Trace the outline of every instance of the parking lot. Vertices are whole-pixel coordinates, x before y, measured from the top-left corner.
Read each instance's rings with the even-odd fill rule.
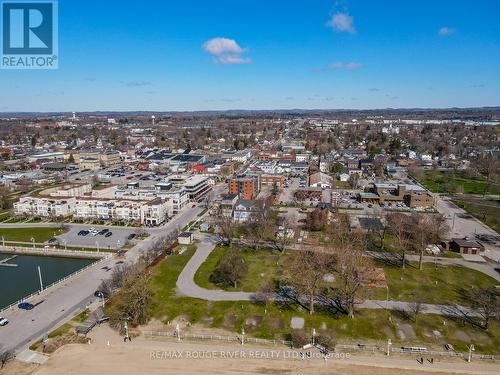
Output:
[[[64,241],[66,241],[66,245],[69,246],[95,247],[99,246],[100,249],[115,249],[123,247],[128,241],[127,237],[131,234],[135,234],[138,230],[134,228],[111,227],[99,226],[94,227],[99,231],[106,228],[113,234],[107,237],[103,234],[92,235],[91,232],[85,236],[77,234],[83,230],[89,230],[93,225],[71,225],[69,231],[55,238],[60,239],[60,243],[64,245]]]

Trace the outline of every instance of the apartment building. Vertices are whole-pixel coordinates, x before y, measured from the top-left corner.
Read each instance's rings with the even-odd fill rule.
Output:
[[[191,201],[200,201],[211,189],[209,182],[209,178],[202,176],[191,176],[185,180],[183,185]]]
[[[14,215],[19,216],[28,216],[52,218],[59,217],[66,217],[71,216],[74,210],[75,202],[75,197],[62,197],[58,198],[48,197],[21,197],[18,202],[14,203],[13,207]]]
[[[62,217],[73,217],[77,219],[88,220],[107,220],[121,222],[137,223],[143,225],[158,225],[166,221],[172,214],[173,210],[171,201],[157,198],[150,201],[105,199],[101,198],[99,199],[88,197],[22,197],[19,201],[14,204],[14,215],[22,215],[51,218]]]
[[[171,182],[160,182],[151,187],[145,187],[139,188],[139,184],[128,184],[127,187],[123,187],[117,188],[114,192],[114,199],[139,200],[152,200],[158,198],[170,201],[171,203],[171,211],[168,216],[172,216],[176,214],[190,202],[190,195],[185,186],[175,185]],[[193,192],[196,196],[196,191]],[[198,188],[202,189],[199,185]]]
[[[249,200],[256,198],[260,190],[260,175],[252,175],[250,176],[233,178],[228,180],[228,189],[229,194],[235,194],[244,199]]]
[[[158,225],[166,221],[172,211],[170,201],[157,198],[148,202],[142,201],[119,200],[109,199],[78,199],[75,204],[74,217],[80,219],[90,219],[109,220],[119,222],[128,222],[137,223],[143,225]]]
[[[88,168],[87,164],[91,161],[93,161],[94,165],[96,164],[95,160],[97,160],[98,167],[102,166],[105,167],[111,166],[117,164],[121,161],[121,157],[119,152],[115,150],[111,150],[105,151],[97,149],[87,149],[85,150],[80,150],[72,152],[67,156],[72,155],[75,162],[81,168]]]

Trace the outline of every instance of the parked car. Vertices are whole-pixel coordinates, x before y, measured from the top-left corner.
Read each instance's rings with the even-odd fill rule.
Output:
[[[108,233],[109,231],[109,229],[103,229],[97,234],[101,235],[104,235]]]
[[[107,296],[108,298],[107,293],[106,293],[103,291],[97,290],[94,292],[94,296],[100,298],[107,298]]]
[[[8,324],[9,322],[6,318],[0,317],[0,326],[4,326]]]
[[[108,231],[105,235],[105,237],[109,237],[112,236],[112,232]]]
[[[136,236],[136,234],[134,233],[132,233],[128,235],[127,239],[130,240],[134,239]]]
[[[194,204],[193,203],[192,208],[196,208],[196,204]]]
[[[18,308],[21,309],[26,310],[30,310],[34,308],[34,305],[30,303],[26,302],[22,302],[18,304]]]
[[[54,238],[49,239],[48,242],[50,244],[57,243],[58,241],[58,239],[54,237]]]

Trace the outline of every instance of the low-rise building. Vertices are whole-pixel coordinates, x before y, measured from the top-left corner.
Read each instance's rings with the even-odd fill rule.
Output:
[[[247,222],[251,220],[253,215],[255,215],[263,209],[262,205],[263,201],[239,199],[236,203],[234,207],[233,214],[233,220],[236,222]]]
[[[360,193],[358,196],[358,200],[362,203],[389,204],[398,204],[403,203],[412,208],[431,208],[433,205],[433,200],[431,195],[423,188],[417,185],[405,184],[399,184],[387,182],[382,183],[374,183],[369,192]]]
[[[79,168],[84,169],[96,170],[100,168],[101,167],[101,163],[99,159],[97,158],[90,157],[86,158],[80,158],[80,162],[78,164]]]
[[[183,232],[179,234],[178,239],[178,243],[182,245],[188,245],[192,244],[194,240],[194,236],[193,233],[189,232]]]
[[[319,172],[312,174],[309,178],[309,185],[310,187],[331,188],[333,183],[333,178],[330,176],[326,174],[321,172]]]
[[[478,242],[470,240],[467,238],[453,238],[448,244],[448,248],[453,251],[462,254],[468,254],[479,255],[481,251],[482,247]]]

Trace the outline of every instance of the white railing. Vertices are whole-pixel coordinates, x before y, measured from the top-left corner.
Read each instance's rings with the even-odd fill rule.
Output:
[[[189,333],[180,333],[180,339],[205,340],[219,341],[234,342],[241,342],[241,335],[228,336],[216,335],[195,334]],[[254,338],[244,336],[244,343],[251,343],[269,345],[280,345],[291,346],[291,341],[281,340],[275,340]],[[177,337],[176,331],[143,331],[144,336],[161,337]]]
[[[0,249],[8,253],[15,254],[33,254],[45,256],[55,255],[76,256],[83,256],[93,258],[106,258],[112,253],[105,251],[95,251],[75,250],[57,249],[51,248],[47,249],[43,248],[23,247],[4,246],[0,246]]]
[[[430,356],[452,357],[467,358],[468,354],[454,351],[432,351],[422,347],[422,350],[412,351],[403,347],[400,348],[390,347],[390,353],[409,354],[416,354]],[[233,336],[209,335],[202,334],[180,333],[180,339],[225,341],[228,342],[237,342],[241,344],[241,340],[242,336],[237,334]],[[342,350],[360,351],[376,353],[386,353],[386,343],[379,345],[351,344],[339,344],[335,345],[335,351]],[[252,343],[268,345],[282,345],[291,347],[293,342],[284,340],[274,340],[254,338],[244,336],[244,343]],[[145,336],[156,337],[166,337],[177,338],[177,331],[141,331]],[[473,359],[496,361],[500,360],[500,355],[472,354]]]
[[[47,286],[41,291],[39,290],[27,296],[26,296],[19,300],[1,309],[0,314],[18,305],[19,303],[24,302],[35,296],[39,295],[43,292],[64,282],[71,278],[76,276],[82,273],[92,267],[96,266],[100,263],[108,258],[110,256],[106,256],[106,257],[99,260],[88,265],[83,268],[68,275],[63,278],[56,281],[52,283]]]

